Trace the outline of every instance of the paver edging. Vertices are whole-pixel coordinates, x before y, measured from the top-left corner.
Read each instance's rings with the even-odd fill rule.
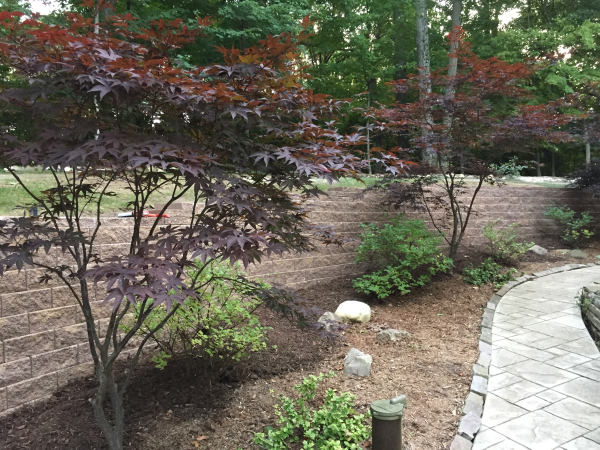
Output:
[[[491,363],[492,341],[492,325],[496,307],[500,301],[511,289],[528,281],[563,272],[600,265],[600,261],[595,263],[585,264],[570,264],[529,275],[525,275],[505,284],[502,288],[494,293],[484,308],[480,327],[481,331],[480,338],[478,345],[480,353],[477,361],[472,369],[473,377],[469,393],[463,409],[463,416],[459,425],[459,431],[450,444],[450,450],[471,450],[475,438],[481,426],[481,422],[487,394],[487,385],[489,377],[489,367]],[[478,417],[479,425],[474,433],[465,433],[460,430],[473,429],[474,415]],[[481,401],[481,407],[478,406]]]

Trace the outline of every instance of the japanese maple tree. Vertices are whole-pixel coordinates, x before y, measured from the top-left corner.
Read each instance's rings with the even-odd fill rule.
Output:
[[[537,67],[533,64],[529,66],[521,63],[509,64],[497,58],[482,59],[472,53],[468,43],[460,42],[461,31],[451,33],[459,42],[457,49],[458,66],[456,75],[449,78],[444,68],[432,73],[392,82],[392,87],[401,92],[413,91],[418,97],[417,101],[378,110],[380,131],[411,135],[412,151],[433,156],[416,169],[405,172],[404,177],[408,177],[410,183],[400,182],[396,176],[386,178],[376,186],[387,191],[386,201],[397,206],[410,204],[425,210],[438,231],[445,231],[451,259],[455,260],[471,216],[476,196],[484,184],[498,184],[492,165],[505,154],[535,145],[544,140],[558,141],[568,139],[568,135],[557,128],[571,120],[569,115],[558,114],[559,103],[533,106],[527,103],[532,99],[527,90],[527,81]],[[474,183],[467,182],[465,174],[475,177]],[[441,219],[434,211],[443,212]],[[422,86],[432,86],[431,90]]]
[[[175,60],[176,49],[193,41],[210,21],[202,19],[194,30],[179,21],[155,21],[140,32],[131,32],[132,15],[113,16],[98,24],[77,14],[66,14],[67,26],[46,25],[15,12],[0,12],[0,63],[9,67],[18,87],[2,88],[0,98],[3,117],[0,139],[0,163],[26,191],[40,211],[39,219],[17,218],[1,222],[0,273],[28,265],[46,270],[41,282],[57,278],[70,288],[86,320],[89,346],[100,387],[91,402],[94,414],[111,450],[123,449],[124,415],[123,397],[146,341],[188,299],[198,298],[198,278],[185,277],[186,268],[215,259],[253,263],[268,255],[314,248],[306,232],[307,215],[292,195],[292,191],[307,196],[321,194],[313,180],[356,176],[366,163],[351,153],[364,139],[358,135],[339,135],[331,120],[341,103],[303,88],[304,73],[297,48],[309,34],[271,36],[245,52],[222,48],[223,64],[185,69]],[[101,215],[102,203],[114,193],[116,184],[128,190],[134,215],[129,249],[111,257],[99,257],[98,236],[105,218]],[[184,227],[141,217],[153,193],[170,192],[163,213],[174,202],[191,195],[193,205]],[[267,305],[302,321],[308,310],[280,289],[260,293]],[[53,175],[55,185],[37,196],[12,166],[40,166]],[[168,313],[163,321],[138,343],[133,339],[153,308],[166,306]],[[113,307],[107,329],[100,329],[92,302],[96,284],[102,300]],[[127,346],[138,348],[123,379],[118,377],[113,367]],[[401,171],[405,164],[390,152],[378,158],[391,172]],[[135,306],[138,318],[123,333],[120,326]],[[46,253],[60,251],[69,263],[52,264]],[[315,232],[329,244],[338,240],[335,234],[319,228]]]

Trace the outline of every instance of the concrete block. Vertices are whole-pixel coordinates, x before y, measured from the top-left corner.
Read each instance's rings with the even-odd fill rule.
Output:
[[[57,308],[29,313],[29,318],[31,330],[32,333],[54,329],[76,324],[76,313],[79,308],[78,306],[67,306],[65,307]]]
[[[29,325],[28,314],[27,313],[3,318],[0,319],[0,340],[5,340],[27,335],[30,333],[30,329]]]
[[[32,365],[32,374],[34,377],[57,371],[77,364],[77,345],[41,354],[35,355],[31,357]]]
[[[0,364],[0,387],[2,387],[26,380],[32,377],[31,366],[31,359],[28,357],[17,360],[8,363]]]
[[[57,373],[51,373],[27,380],[7,387],[7,406],[10,408],[50,395],[56,391],[57,387]]]
[[[4,341],[4,347],[5,361],[9,362],[37,354],[50,351],[54,349],[54,331],[46,331]]]
[[[2,306],[2,311],[1,316],[4,317],[19,315],[24,313],[53,308],[52,307],[51,298],[51,293],[50,289],[40,289],[42,290],[27,291],[19,293],[3,294],[0,299]]]

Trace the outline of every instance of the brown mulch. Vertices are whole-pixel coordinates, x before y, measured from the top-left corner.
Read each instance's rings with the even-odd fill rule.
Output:
[[[459,274],[452,276],[440,275],[429,285],[404,296],[396,296],[383,303],[357,294],[351,287],[351,280],[343,278],[299,292],[309,303],[332,312],[342,300],[355,299],[368,302],[373,308],[371,323],[351,326],[339,341],[324,340],[313,332],[299,329],[267,310],[260,310],[261,323],[273,328],[269,333],[270,344],[278,347],[254,356],[246,362],[226,367],[217,379],[198,369],[188,372],[173,364],[160,371],[148,361],[139,368],[126,397],[126,448],[140,450],[187,449],[236,450],[257,450],[257,446],[252,443],[253,433],[275,423],[273,407],[278,394],[292,395],[292,387],[306,375],[334,371],[338,376],[323,382],[323,389],[330,387],[355,394],[359,412],[365,412],[372,401],[404,394],[409,398],[404,425],[404,437],[409,449],[446,449],[455,433],[471,380],[471,367],[477,358],[478,327],[483,307],[493,292],[492,286],[475,287],[465,284]],[[105,448],[102,436],[94,421],[89,402],[95,391],[95,381],[90,378],[76,381],[57,392],[50,401],[26,407],[0,420],[0,448],[5,450],[28,449],[92,450]],[[528,254],[516,265],[520,271],[531,273],[568,263],[592,262],[600,247],[595,243],[587,260],[573,260],[553,252],[543,257]],[[368,378],[353,378],[342,375],[343,357],[352,346],[373,356],[372,376]],[[406,329],[413,338],[386,345],[377,344],[375,337],[378,330],[387,327]],[[456,264],[460,270],[470,262],[477,263],[486,256],[472,250]]]

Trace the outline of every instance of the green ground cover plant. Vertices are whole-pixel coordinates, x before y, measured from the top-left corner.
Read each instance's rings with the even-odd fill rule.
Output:
[[[553,205],[545,210],[544,214],[553,219],[563,227],[562,239],[568,244],[576,248],[581,247],[585,241],[593,236],[595,233],[586,226],[594,220],[588,210],[578,214],[570,208],[566,206],[557,206]]]
[[[483,228],[483,234],[489,241],[488,245],[492,258],[497,261],[510,261],[516,259],[528,251],[534,244],[533,242],[525,243],[516,242],[519,225],[515,223],[503,228],[498,227],[500,219],[495,219],[488,222]]]
[[[195,279],[202,288],[198,290],[198,299],[187,299],[176,313],[168,318],[164,326],[150,335],[151,340],[157,344],[160,350],[153,358],[157,368],[164,369],[170,360],[175,361],[189,371],[196,367],[198,360],[203,359],[203,367],[216,373],[220,363],[245,359],[252,353],[267,349],[267,332],[270,328],[262,326],[254,311],[263,303],[259,295],[270,286],[260,282],[251,282],[244,278],[244,273],[239,263],[232,266],[227,262],[214,260],[205,265],[200,262],[186,273],[190,279]],[[148,336],[167,316],[167,308],[163,306],[153,309],[139,331],[142,336]],[[134,316],[137,321],[140,308],[135,308]],[[124,324],[125,332],[130,330]]]
[[[463,270],[463,278],[467,283],[479,286],[489,283],[493,283],[495,287],[499,288],[514,278],[513,275],[517,273],[517,269],[511,268],[509,269],[503,274],[501,265],[497,263],[490,257],[482,262],[479,267],[475,267],[471,264]]]
[[[355,289],[360,292],[374,295],[381,299],[385,298],[397,291],[403,294],[410,292],[411,288],[424,285],[429,282],[434,274],[447,271],[452,267],[452,261],[447,257],[443,255],[440,247],[443,240],[443,235],[439,233],[430,231],[426,228],[423,219],[408,220],[400,216],[392,219],[390,223],[381,226],[374,224],[362,225],[363,231],[360,236],[361,242],[357,249],[356,263],[368,262],[375,270],[352,281]]]
[[[291,398],[281,395],[279,404],[275,406],[275,412],[278,418],[277,428],[268,427],[264,432],[256,433],[254,442],[267,450],[286,450],[292,448],[322,450],[362,450],[361,444],[370,437],[370,427],[366,424],[370,414],[359,414],[355,409],[354,402],[355,396],[347,392],[338,394],[334,389],[328,389],[321,405],[315,406],[315,399],[319,383],[324,379],[335,376],[332,372],[328,374],[311,375],[293,388],[297,394],[297,399]]]

